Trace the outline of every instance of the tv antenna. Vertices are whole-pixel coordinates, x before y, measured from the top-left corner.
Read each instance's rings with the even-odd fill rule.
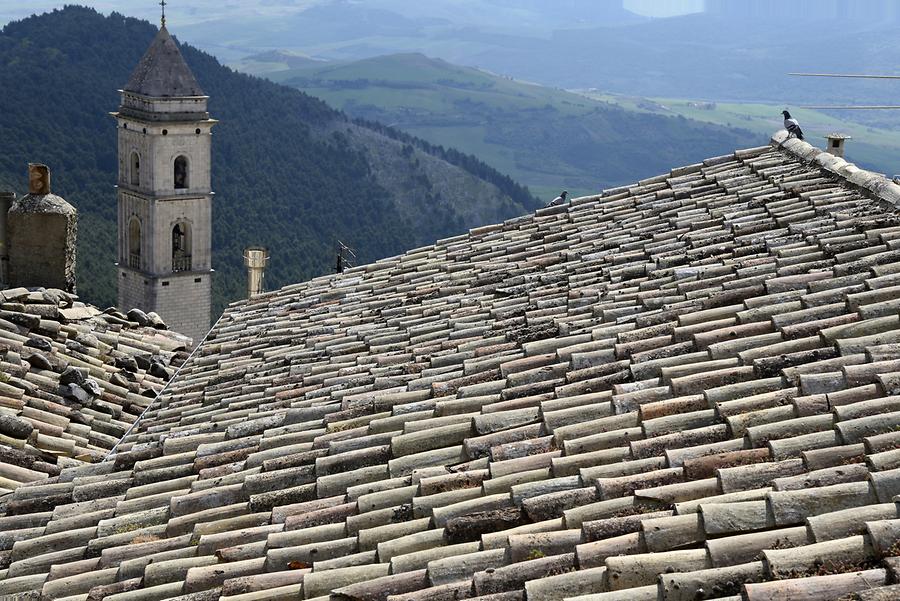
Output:
[[[352,248],[348,246],[341,241],[337,240],[335,273],[341,274],[345,268],[355,266],[356,255]]]
[[[844,78],[853,79],[899,80],[900,80],[900,75],[862,74],[832,73],[810,73],[794,72],[787,75],[798,77]],[[801,108],[807,109],[824,110],[895,110],[900,109],[900,105],[815,105],[811,106],[802,106]]]

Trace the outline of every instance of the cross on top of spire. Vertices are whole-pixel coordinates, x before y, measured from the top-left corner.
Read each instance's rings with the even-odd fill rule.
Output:
[[[167,4],[166,0],[161,0],[159,4],[160,4],[162,10],[161,15],[161,26],[164,27],[166,23],[165,8]]]

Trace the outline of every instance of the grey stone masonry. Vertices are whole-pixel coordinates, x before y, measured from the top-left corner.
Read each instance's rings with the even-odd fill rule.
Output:
[[[74,293],[76,284],[75,273],[77,218],[76,210],[62,198],[50,193],[49,170],[44,165],[29,165],[29,173],[31,193],[12,203],[7,215],[7,233],[9,264],[8,273],[9,285],[13,287],[53,287]]]
[[[0,286],[7,286],[8,274],[8,265],[9,259],[7,218],[8,212],[16,198],[15,192],[0,191]]]
[[[120,110],[113,115],[117,120],[119,169],[118,184],[118,306],[156,312],[173,327],[199,341],[209,330],[211,309],[211,217],[212,211],[211,168],[211,131],[216,122],[207,113],[207,100],[167,30],[162,27],[123,91]]]

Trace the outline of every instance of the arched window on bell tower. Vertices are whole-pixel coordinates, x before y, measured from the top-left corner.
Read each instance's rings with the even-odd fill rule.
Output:
[[[188,189],[190,185],[189,176],[189,166],[187,156],[181,155],[174,160],[174,189]]]
[[[141,161],[139,153],[136,151],[131,152],[130,169],[130,182],[132,186],[140,186],[140,168]]]
[[[128,263],[131,268],[136,269],[141,269],[141,250],[142,242],[141,237],[142,233],[140,220],[135,216],[130,219],[128,231]]]
[[[190,225],[186,222],[177,222],[172,229],[172,272],[192,271],[192,264],[191,245],[192,245]]]

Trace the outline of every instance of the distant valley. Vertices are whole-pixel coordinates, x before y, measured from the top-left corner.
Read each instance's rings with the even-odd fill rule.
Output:
[[[875,103],[894,103],[896,85],[875,81],[814,80],[788,77],[791,71],[821,71],[863,73],[896,73],[900,43],[894,34],[897,20],[878,17],[878,5],[887,5],[889,0],[841,1],[847,11],[839,18],[822,3],[818,10],[803,10],[803,2],[752,2],[729,0],[727,13],[710,12],[652,19],[625,10],[620,0],[431,0],[422,3],[407,0],[269,0],[265,11],[283,9],[278,15],[242,7],[247,13],[238,18],[233,7],[203,22],[188,25],[182,35],[230,63],[260,52],[287,50],[329,60],[350,61],[400,53],[418,52],[460,65],[472,66],[553,87],[597,88],[618,94],[742,102],[768,101],[776,104],[847,103],[863,98]]]
[[[683,118],[626,110],[606,101],[516,80],[418,54],[400,54],[348,62],[326,62],[288,53],[269,52],[235,63],[236,68],[296,87],[355,117],[386,123],[436,144],[453,147],[472,154],[548,199],[565,187],[574,193],[588,193],[633,181],[710,156],[766,142],[768,137],[737,127],[726,127]]]
[[[900,111],[827,111],[790,107],[793,115],[801,121],[807,140],[814,145],[824,148],[824,137],[834,132],[852,137],[846,148],[846,158],[862,167],[892,176],[900,172],[900,164],[895,158],[900,155]],[[597,92],[584,92],[590,97],[603,102],[609,102],[627,110],[658,115],[679,116],[707,123],[729,127],[737,126],[767,136],[783,126],[780,112],[785,107],[774,104],[754,103],[718,102],[665,98],[648,98],[606,94]]]
[[[330,272],[337,238],[352,245],[362,263],[532,210],[566,188],[575,195],[634,181],[710,156],[764,143],[780,125],[779,110],[811,102],[890,102],[896,83],[796,81],[786,76],[789,68],[890,69],[896,41],[881,35],[882,48],[863,33],[882,25],[853,22],[822,46],[815,26],[784,36],[764,22],[732,23],[724,30],[710,14],[649,21],[605,3],[570,2],[563,11],[542,0],[447,0],[399,14],[400,0],[303,2],[315,10],[285,12],[281,1],[241,22],[198,18],[172,31],[224,55],[245,57],[233,66],[272,82],[230,71],[210,55],[184,44],[184,56],[211,97],[210,110],[218,120],[213,147],[215,312],[244,293],[243,247],[258,244],[273,249],[267,284],[274,287]],[[0,157],[0,185],[22,192],[27,161],[51,164],[55,190],[80,209],[79,292],[90,302],[107,306],[115,301],[115,130],[107,112],[116,108],[120,88],[156,30],[150,23],[75,7],[8,24],[0,34],[0,86],[5,90],[0,135],[8,147]],[[846,155],[863,166],[891,175],[900,171],[893,158],[900,150],[900,115],[895,112],[845,114],[795,110],[814,144],[833,129],[854,136]],[[765,52],[741,53],[733,41],[740,26]],[[872,60],[859,66],[840,61],[851,51]],[[702,45],[686,34],[695,30],[706,32]],[[721,60],[706,68],[711,51],[721,52]],[[575,94],[546,84],[584,89]]]

